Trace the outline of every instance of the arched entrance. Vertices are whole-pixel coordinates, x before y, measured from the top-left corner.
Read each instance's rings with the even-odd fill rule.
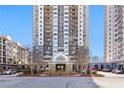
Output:
[[[69,63],[69,59],[68,56],[67,56],[63,53],[62,52],[58,53],[58,54],[54,56],[53,61],[54,62],[56,66],[54,67],[56,67],[56,71],[65,71],[66,69],[66,63]]]

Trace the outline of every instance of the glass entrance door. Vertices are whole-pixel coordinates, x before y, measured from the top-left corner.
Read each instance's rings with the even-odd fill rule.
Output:
[[[65,64],[56,64],[56,71],[65,71]]]

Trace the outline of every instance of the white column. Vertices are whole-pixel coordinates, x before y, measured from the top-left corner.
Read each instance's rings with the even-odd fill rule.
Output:
[[[53,7],[53,55],[54,57],[57,53],[58,47],[58,7],[59,6],[55,5]]]
[[[44,6],[42,5],[41,4],[38,8],[39,12],[38,10],[38,24],[39,22],[38,27],[38,36],[39,34],[38,39],[38,45],[43,45],[44,43]]]
[[[67,57],[69,54],[69,7],[70,6],[66,5],[64,7],[64,53]]]
[[[78,8],[78,46],[83,46],[83,5],[79,5]]]

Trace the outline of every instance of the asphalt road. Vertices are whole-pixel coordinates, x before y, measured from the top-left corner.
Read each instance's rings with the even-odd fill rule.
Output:
[[[0,88],[95,88],[97,87],[93,80],[91,79],[93,78],[87,77],[23,77],[7,76],[0,76]]]
[[[98,72],[101,74],[105,75],[105,77],[91,77],[93,78],[89,77],[17,77],[14,75],[0,75],[0,88],[124,88],[124,74],[116,74],[104,72]]]

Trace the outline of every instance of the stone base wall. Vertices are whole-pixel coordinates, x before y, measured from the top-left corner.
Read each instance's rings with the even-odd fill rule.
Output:
[[[56,70],[56,64],[49,64],[49,71],[51,72],[55,72]]]
[[[72,64],[66,64],[66,72],[70,73],[72,70]]]

